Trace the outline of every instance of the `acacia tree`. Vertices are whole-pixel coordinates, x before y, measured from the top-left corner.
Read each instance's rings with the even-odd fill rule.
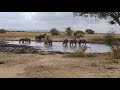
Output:
[[[68,27],[64,30],[66,30],[65,33],[66,31],[67,35],[71,36],[74,31],[70,28],[72,27]]]
[[[93,29],[86,29],[85,33],[86,32],[88,34],[94,34],[95,31],[91,30]]]
[[[58,35],[59,33],[59,32],[56,28],[52,28],[50,31],[51,34],[54,35]]]
[[[78,30],[73,33],[75,34],[85,34],[85,32],[80,30]]]
[[[119,24],[120,26],[120,12],[73,12],[74,16],[78,16],[89,17],[93,17],[97,18],[102,19],[102,18],[110,20],[109,21],[109,23],[113,25],[114,24]]]

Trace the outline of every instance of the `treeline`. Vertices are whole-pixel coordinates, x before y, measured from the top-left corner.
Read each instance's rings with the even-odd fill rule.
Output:
[[[86,34],[84,33],[90,34],[94,34],[96,32],[94,30],[90,29],[86,29],[85,32],[81,30],[77,30],[75,31],[70,28],[72,27],[68,27],[65,29],[65,33],[70,36],[70,35],[77,34]],[[51,35],[59,35],[60,31],[58,29],[54,28],[53,27],[50,31]]]
[[[76,30],[76,31],[71,29],[71,27],[67,27],[64,32],[68,35],[71,36],[69,35],[78,34],[86,34],[84,33],[90,34],[94,34],[95,32],[95,31],[91,29],[87,29],[84,31],[80,30]],[[60,31],[58,29],[54,28],[53,27],[50,31],[51,35],[59,35],[60,33]],[[17,31],[11,31],[3,29],[0,29],[0,33],[13,32],[33,32],[31,31],[25,31],[21,30]]]
[[[0,29],[0,33],[12,32],[28,32],[26,31],[21,31],[23,30],[19,31],[11,31],[4,29]]]
[[[9,32],[28,32],[26,31],[6,31]]]

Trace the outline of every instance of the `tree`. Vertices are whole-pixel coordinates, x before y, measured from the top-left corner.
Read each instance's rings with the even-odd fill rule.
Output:
[[[6,30],[2,29],[0,29],[0,33],[6,33]]]
[[[94,34],[95,31],[91,30],[93,29],[86,29],[85,33],[86,32],[88,34]]]
[[[115,24],[119,24],[120,26],[120,12],[73,12],[74,16],[78,16],[89,17],[93,17],[101,19],[104,18],[104,19],[108,19],[110,24],[112,25]]]
[[[66,35],[70,35],[68,36],[72,35],[73,31],[74,32],[71,28],[72,27],[67,27],[65,30],[67,31],[64,31],[68,34]]]
[[[56,28],[52,28],[50,31],[51,35],[58,35],[59,33],[59,32]]]
[[[78,30],[73,33],[75,34],[84,34],[86,32],[79,30]]]

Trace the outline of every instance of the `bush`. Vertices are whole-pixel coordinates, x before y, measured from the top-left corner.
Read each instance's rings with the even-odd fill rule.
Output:
[[[103,39],[105,43],[106,44],[112,47],[113,45],[116,41],[114,32],[108,32],[104,37],[104,39]]]
[[[89,34],[94,34],[95,31],[94,31],[90,29],[86,29],[86,33]]]
[[[119,59],[120,57],[120,49],[119,44],[116,38],[115,39],[115,35],[114,32],[110,32],[108,33],[104,36],[104,40],[105,44],[110,46],[111,48],[112,52],[111,55],[112,53],[112,58],[117,59]]]
[[[59,31],[55,28],[54,28],[50,30],[51,35],[58,35],[59,33]]]
[[[75,34],[85,34],[85,32],[83,31],[78,30],[73,33]]]
[[[0,33],[6,33],[6,30],[2,29],[0,29]]]
[[[72,28],[70,27],[69,27],[65,29],[67,31],[64,31],[68,34],[67,35],[71,36],[72,35],[74,31],[70,29]]]

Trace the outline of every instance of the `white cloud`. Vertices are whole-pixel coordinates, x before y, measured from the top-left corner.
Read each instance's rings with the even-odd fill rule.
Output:
[[[25,29],[36,30],[34,29],[43,30],[50,30],[50,29],[55,27],[56,28],[59,30],[64,31],[66,27],[70,27],[69,26],[74,30],[81,30],[85,31],[87,29],[91,29],[95,30],[96,33],[104,33],[108,32],[108,31],[113,29],[114,30],[118,33],[120,33],[120,29],[119,31],[120,26],[118,25],[116,25],[112,26],[108,24],[106,20],[100,20],[98,21],[94,19],[96,18],[88,18],[78,17],[74,17],[72,12],[0,12],[0,28],[17,29],[23,29],[21,30]]]

